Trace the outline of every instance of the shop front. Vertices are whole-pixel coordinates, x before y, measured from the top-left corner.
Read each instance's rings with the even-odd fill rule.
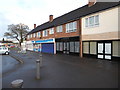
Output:
[[[46,53],[56,54],[55,41],[55,39],[46,39],[48,40],[43,40],[33,41],[33,48],[34,46],[33,51],[39,52]]]
[[[119,60],[120,58],[120,53],[119,55],[120,51],[119,48],[120,44],[120,40],[112,40],[114,41],[110,40],[106,40],[102,41],[84,41],[83,44],[83,56],[86,57],[91,57],[103,60]]]
[[[56,39],[56,49],[57,53],[70,54],[79,55],[80,51],[80,48],[79,37],[71,37],[67,38],[62,38]]]

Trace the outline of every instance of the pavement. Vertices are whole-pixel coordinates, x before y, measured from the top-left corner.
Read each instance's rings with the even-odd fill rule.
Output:
[[[82,59],[78,56],[67,55],[59,54],[55,55],[49,54],[42,54],[43,56],[43,63],[41,68],[40,69],[40,75],[41,79],[39,80],[36,79],[36,60],[39,59],[39,53],[27,51],[27,53],[26,54],[18,53],[17,50],[11,50],[11,54],[18,58],[19,58],[25,62],[23,64],[19,63],[15,63],[13,68],[9,70],[8,70],[5,74],[3,70],[2,83],[2,87],[5,88],[11,88],[11,82],[14,80],[19,79],[23,79],[24,81],[23,87],[26,88],[118,88],[118,62],[113,61],[101,60],[97,59],[85,58]],[[3,69],[4,71],[4,66]]]

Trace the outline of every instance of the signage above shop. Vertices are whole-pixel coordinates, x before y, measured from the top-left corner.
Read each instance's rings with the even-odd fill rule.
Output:
[[[55,39],[48,39],[44,40],[32,41],[34,43],[54,43],[55,41]]]

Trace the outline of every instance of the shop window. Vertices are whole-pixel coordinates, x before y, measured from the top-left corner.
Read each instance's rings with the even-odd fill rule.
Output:
[[[59,49],[60,45],[58,41],[56,44],[56,50],[59,51],[60,49],[60,47]]]
[[[112,43],[113,47],[113,51],[112,52],[114,57],[120,57],[120,41],[113,41]]]
[[[96,55],[97,54],[96,50],[97,52],[96,48],[97,50],[97,43],[95,42],[90,42],[90,54],[92,54]]]
[[[60,42],[60,51],[63,51],[63,44],[64,43]]]
[[[80,52],[80,46],[79,41],[77,42],[75,42],[75,52],[78,53]]]
[[[74,42],[70,42],[70,52],[74,52],[75,51],[74,46]]]
[[[89,42],[83,42],[83,53],[85,54],[89,54]]]

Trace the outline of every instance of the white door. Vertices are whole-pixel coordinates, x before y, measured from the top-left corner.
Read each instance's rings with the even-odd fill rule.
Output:
[[[103,53],[104,48],[104,44],[102,43],[98,43],[98,58],[103,59],[104,57],[104,51]]]
[[[98,43],[98,58],[101,59],[106,59],[111,60],[112,59],[112,55],[111,48],[112,50],[111,43]]]
[[[111,43],[105,43],[105,59],[110,59],[111,61]]]

